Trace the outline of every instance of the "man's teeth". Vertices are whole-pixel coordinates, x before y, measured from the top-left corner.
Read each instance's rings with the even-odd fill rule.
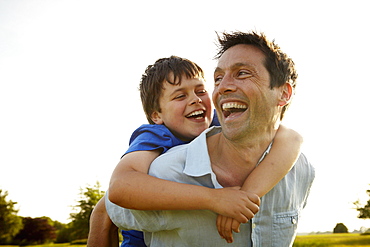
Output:
[[[247,109],[247,105],[240,104],[235,102],[231,102],[229,103],[224,103],[222,106],[222,110],[233,109]]]
[[[186,116],[186,117],[190,117],[200,115],[204,113],[204,111],[202,110],[197,110],[199,111],[195,111]]]

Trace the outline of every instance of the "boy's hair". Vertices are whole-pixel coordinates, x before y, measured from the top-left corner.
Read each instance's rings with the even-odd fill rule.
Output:
[[[156,111],[161,112],[159,102],[165,82],[169,83],[173,85],[181,85],[181,80],[183,76],[189,79],[198,77],[204,80],[204,73],[202,69],[196,64],[188,59],[182,58],[175,56],[170,56],[172,57],[158,59],[153,65],[149,65],[142,76],[139,89],[143,108],[147,118],[150,124],[155,124],[151,118],[152,113]]]
[[[264,64],[270,76],[270,88],[278,87],[283,86],[286,82],[291,84],[293,89],[293,94],[296,86],[296,80],[298,75],[295,69],[293,60],[287,56],[287,54],[283,53],[278,45],[274,41],[270,42],[263,33],[259,34],[255,32],[246,33],[240,32],[233,32],[231,33],[222,33],[222,37],[217,33],[219,45],[218,46],[219,50],[215,57],[217,60],[221,57],[225,51],[233,46],[240,44],[252,45],[260,49],[265,55],[265,60]],[[282,108],[280,119],[282,119],[290,103],[290,102]]]

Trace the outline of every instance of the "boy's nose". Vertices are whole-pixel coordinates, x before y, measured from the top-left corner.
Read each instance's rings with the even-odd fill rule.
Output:
[[[196,96],[195,97],[194,96],[190,102],[190,105],[202,103],[202,101],[200,97]]]

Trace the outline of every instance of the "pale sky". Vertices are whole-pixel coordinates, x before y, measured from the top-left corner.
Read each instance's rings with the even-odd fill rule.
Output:
[[[364,203],[369,199],[365,191],[370,188],[370,165],[368,154],[370,136],[368,110],[370,85],[369,72],[369,15],[366,1],[206,1],[140,1],[42,0],[0,0],[0,109],[1,113],[0,144],[0,188],[9,192],[8,200],[18,202],[19,215],[34,217],[45,216],[66,223],[72,210],[70,206],[77,204],[79,189],[100,181],[103,191],[107,188],[112,171],[127,148],[131,132],[146,121],[141,105],[137,88],[141,75],[147,66],[159,58],[174,55],[185,57],[198,63],[205,71],[210,93],[212,93],[216,31],[261,31],[276,42],[295,61],[299,75],[297,92],[284,124],[300,132],[305,140],[303,151],[316,168],[316,179],[306,208],[303,212],[299,227],[299,232],[331,231],[337,223],[344,223],[351,231],[362,226],[370,227],[370,220],[359,220],[351,202],[360,199]]]

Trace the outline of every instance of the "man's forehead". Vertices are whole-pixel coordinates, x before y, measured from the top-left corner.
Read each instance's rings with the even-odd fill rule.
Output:
[[[232,67],[244,66],[251,65],[251,66],[263,63],[265,56],[263,52],[258,48],[252,45],[239,44],[232,47],[225,51],[219,59],[217,64],[216,71]]]

